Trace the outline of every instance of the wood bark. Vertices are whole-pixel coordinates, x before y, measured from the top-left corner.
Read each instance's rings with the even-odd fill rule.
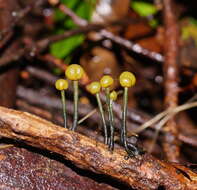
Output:
[[[33,190],[37,189],[48,190],[56,189],[54,190],[67,190],[76,189],[85,190],[89,189],[94,190],[98,190],[102,189],[109,190],[117,190],[117,189],[105,184],[97,182],[93,180],[86,177],[80,176],[75,172],[73,171],[63,163],[60,161],[64,162],[57,155],[44,153],[42,152],[45,156],[38,154],[39,150],[35,149],[35,148],[28,150],[24,148],[15,147],[3,148],[0,145],[0,190]],[[54,160],[57,159],[58,161]]]
[[[164,101],[165,107],[166,109],[175,108],[178,104],[178,90],[179,92],[178,83],[178,73],[179,71],[178,64],[179,44],[178,46],[179,36],[179,30],[178,25],[174,11],[175,11],[172,0],[165,0],[163,1],[164,5],[164,13],[165,35],[165,42],[164,46],[165,52],[165,61],[163,67],[164,74],[164,78],[165,82],[164,83],[165,97]],[[163,145],[164,151],[168,160],[174,162],[179,162],[180,156],[180,142],[178,139],[178,127],[174,118],[173,118],[169,120],[164,128],[165,132]]]
[[[17,69],[10,69],[5,72],[5,71],[0,70],[0,84],[1,88],[0,105],[3,106],[9,107],[13,107],[13,106],[15,102],[16,91],[17,77],[18,73]],[[12,23],[14,19],[13,15],[12,17],[12,13],[14,10],[15,12],[18,7],[17,1],[13,0],[9,0],[3,1],[5,0],[0,0],[0,10],[1,8],[0,15],[0,39],[0,47],[1,53],[3,50],[3,46],[9,41],[12,36],[13,32],[11,31],[10,31],[4,35],[1,35],[1,32],[7,29]],[[18,48],[17,42],[10,45],[9,50],[9,52],[5,47],[4,54],[5,55],[9,56],[10,51],[12,50],[12,51]],[[2,65],[0,62],[0,66]]]
[[[149,190],[160,188],[164,188],[170,190],[195,190],[197,186],[197,174],[185,167],[171,164],[160,160],[148,154],[143,155],[125,160],[126,152],[122,149],[117,149],[112,153],[108,151],[107,147],[103,144],[87,137],[53,124],[45,120],[30,114],[1,107],[0,108],[0,136],[20,140],[30,145],[51,151],[63,155],[66,159],[71,161],[82,168],[90,170],[94,172],[108,175],[127,184],[136,189]]]

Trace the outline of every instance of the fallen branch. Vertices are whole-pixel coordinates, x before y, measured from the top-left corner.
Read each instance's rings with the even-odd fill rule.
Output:
[[[40,92],[25,88],[21,86],[19,86],[17,90],[17,96],[28,102],[30,104],[36,105],[42,108],[43,110],[43,107],[50,110],[52,109],[56,109],[60,111],[62,110],[61,101],[59,98],[51,97],[44,95]],[[137,126],[142,124],[150,120],[151,116],[135,109],[129,109],[128,112],[128,134],[134,132],[132,131],[136,132],[138,128]],[[195,132],[195,127],[193,130],[188,133],[190,134],[184,134],[183,131],[178,135],[179,140],[183,142],[197,147],[197,140],[196,136],[197,132]],[[79,104],[79,113],[80,117],[83,117],[90,113],[93,109],[91,106]],[[115,121],[116,123],[115,127],[119,128],[120,126],[118,122],[121,118],[121,105],[117,103],[114,102],[114,112],[116,113],[116,117]],[[100,119],[98,112],[96,112],[89,118],[91,123],[98,124],[100,123]],[[73,107],[71,102],[67,100],[67,109],[69,114],[73,113]],[[36,112],[32,112],[33,113],[42,117],[46,110],[45,111],[41,110],[42,114],[41,115]],[[64,124],[58,121],[61,120],[59,119],[55,119],[57,114],[53,115],[55,120],[59,122],[57,123],[60,124]],[[150,128],[155,130],[156,129],[156,125],[154,124],[150,126]],[[26,111],[30,112],[32,111],[28,109],[24,111]],[[51,119],[47,117],[46,117],[43,117],[49,120]],[[61,114],[58,118],[60,117],[63,122],[63,119],[61,118]],[[162,128],[160,132],[164,132]]]
[[[158,189],[156,188],[162,187],[169,190],[183,190],[188,189],[192,190],[196,189],[197,181],[197,174],[184,167],[179,168],[178,166],[175,167],[168,163],[159,160],[148,154],[145,154],[136,158],[131,158],[125,161],[125,152],[121,149],[116,149],[113,154],[108,151],[106,146],[89,138],[72,131],[68,131],[67,129],[57,126],[47,121],[33,115],[1,107],[0,108],[0,136],[17,140],[21,140],[30,145],[49,150],[63,155],[66,159],[70,160],[82,168],[91,170],[97,173],[106,174],[119,180],[137,189],[148,190]]]

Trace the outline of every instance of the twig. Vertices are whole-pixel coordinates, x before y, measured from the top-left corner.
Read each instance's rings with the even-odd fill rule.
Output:
[[[18,86],[17,91],[17,96],[20,98],[27,100],[29,103],[45,107],[55,109],[62,109],[61,101],[59,98],[53,97],[48,96],[41,93],[37,91],[35,91],[31,89],[24,88],[23,86]],[[92,110],[92,107],[87,105],[85,106],[83,105],[79,105],[79,114],[82,116],[86,115],[86,114]],[[71,101],[67,100],[67,106],[68,114],[72,114],[73,112],[73,108],[72,103]],[[95,116],[91,118],[93,118],[98,119],[99,117],[100,116],[94,115]]]
[[[92,24],[90,23],[84,26],[85,25],[82,25],[78,28],[67,31],[62,34],[60,34],[48,37],[37,42],[37,48],[43,49],[45,48],[51,43],[61,40],[65,38],[67,38],[71,36],[79,34],[83,34],[87,33],[91,31],[98,31],[107,27],[121,25],[125,25],[129,23],[138,23],[139,21],[139,19],[132,19],[134,20],[129,19],[131,20],[126,20],[116,21],[104,24]]]
[[[14,17],[15,17],[14,21],[9,25],[10,26],[4,29],[0,32],[0,38],[1,38],[6,34],[10,33],[13,29],[19,22],[23,18],[35,7],[39,6],[48,0],[38,0],[28,5],[23,9],[17,12],[13,12],[12,15]]]
[[[16,61],[25,55],[29,58],[29,57],[37,55],[48,47],[50,43],[51,43],[70,37],[74,35],[83,34],[87,33],[91,31],[98,31],[110,26],[123,25],[130,23],[135,23],[139,22],[139,19],[117,21],[105,24],[92,24],[84,25],[85,22],[86,24],[86,20],[84,20],[77,16],[73,11],[67,8],[66,7],[67,10],[66,14],[70,13],[69,14],[69,16],[75,16],[74,18],[76,21],[76,17],[78,19],[77,24],[80,24],[81,27],[67,31],[62,34],[60,34],[48,37],[40,40],[32,44],[27,47],[19,49],[19,50],[8,57],[6,56],[1,58],[0,61],[1,68],[6,66],[12,62]],[[133,51],[139,54],[139,53],[152,59],[156,61],[161,62],[163,61],[163,57],[162,55],[155,52],[151,52],[146,49],[143,48],[137,44],[134,44],[128,40],[112,34],[107,31],[103,30],[102,33],[103,37],[104,37],[108,38],[132,51]],[[83,24],[81,23],[82,19],[83,20]]]
[[[171,109],[166,110],[158,114],[154,117],[148,121],[146,122],[138,128],[135,132],[139,133],[140,132],[144,130],[152,125],[153,125],[163,118],[168,117],[170,118],[167,121],[176,114],[182,111],[195,107],[197,107],[197,102],[189,102]],[[165,124],[166,123],[164,123],[161,127]]]
[[[7,66],[11,65],[12,64],[16,64],[12,62],[19,60],[17,59],[20,59],[26,52],[24,51],[26,50],[22,48],[20,49],[12,54],[13,55],[8,56],[8,55],[3,56],[0,60],[0,70],[6,67]]]
[[[97,173],[106,174],[119,180],[137,189],[150,190],[156,189],[162,186],[164,188],[170,190],[182,190],[186,189],[195,190],[197,183],[197,175],[187,168],[184,167],[184,173],[187,173],[187,176],[183,175],[182,172],[178,172],[178,166],[174,167],[173,165],[157,159],[148,154],[145,154],[136,158],[131,158],[125,161],[125,152],[121,149],[116,149],[112,154],[109,152],[104,144],[95,141],[89,138],[69,130],[57,126],[45,120],[39,118],[30,114],[12,110],[6,108],[0,107],[0,135],[4,137],[21,140],[31,145],[61,154],[67,159],[72,161],[77,165],[85,169],[88,169]]]
[[[14,145],[12,144],[1,144],[0,146],[0,150],[7,148],[14,147]]]
[[[61,59],[56,58],[53,56],[49,54],[45,54],[47,55],[40,55],[37,57],[46,63],[47,61],[51,67],[51,64],[54,68],[54,66],[59,68],[62,72],[66,72],[65,71],[68,65],[64,63],[65,62]],[[90,83],[90,80],[88,75],[85,71],[84,74],[82,78],[79,82],[82,86],[86,85]]]
[[[164,61],[164,57],[160,54],[156,52],[153,52],[140,46],[141,45],[132,42],[126,39],[119,36],[117,36],[110,32],[104,29],[100,31],[100,34],[105,38],[107,38],[122,46],[131,51],[149,58],[153,60],[158,62],[162,62]],[[77,15],[70,9],[64,5],[62,3],[59,7],[61,11],[70,16],[74,22],[76,24],[80,26],[87,26],[89,25],[87,21],[86,20],[81,18]]]
[[[179,140],[187,144],[189,144],[195,147],[197,147],[197,140],[195,139],[197,139],[195,135],[193,136],[190,135],[190,136],[179,133],[179,137],[178,135]]]
[[[53,98],[36,91],[19,86],[17,90],[17,96],[22,99],[27,101],[30,104],[36,105],[41,107],[43,108],[44,107],[48,109],[56,109],[61,110],[61,103],[60,99],[53,97]],[[132,111],[130,108],[129,112],[130,120],[128,120],[128,135],[132,136],[134,132],[138,129],[137,124],[136,128],[133,128],[134,125],[133,122],[140,124],[142,124],[151,119],[151,116],[147,115],[142,112],[132,109]],[[191,145],[197,147],[197,140],[196,136],[192,133],[191,135],[185,134],[180,133],[178,137],[180,141]],[[84,117],[88,114],[94,109],[87,105],[79,105],[79,116]],[[99,124],[100,121],[98,112],[93,113],[89,119],[90,119],[91,123]],[[51,120],[48,115],[42,115],[46,112],[41,110],[42,114],[38,109],[38,113],[35,109],[33,113],[34,113],[47,119]],[[73,113],[73,111],[72,102],[68,101],[67,102],[67,106],[68,112],[69,114]],[[114,102],[115,107],[117,108],[113,111],[115,111],[117,116],[118,116],[120,112],[119,107],[120,105]],[[119,129],[120,125],[119,124],[119,120],[122,118],[116,117],[115,122],[115,127]],[[62,119],[58,117],[54,116],[55,121],[59,122],[58,123],[58,124],[62,124]],[[155,130],[157,125],[153,124],[149,126],[151,127],[150,128]],[[161,132],[164,132],[162,128]],[[27,111],[31,111],[31,109],[29,110]]]
[[[38,58],[45,62],[53,63],[52,64],[52,65],[58,68],[62,71],[65,72],[65,71],[67,67],[67,66],[62,59],[59,59],[49,54],[45,54],[47,55],[39,55]]]
[[[9,26],[9,27],[6,28],[0,32],[0,36],[1,38],[6,34],[12,31],[13,29],[24,16],[27,15],[28,12],[32,9],[32,5],[30,6],[28,6],[17,13],[18,12],[14,12],[12,13],[17,15],[15,19]]]
[[[56,81],[56,80],[59,78],[44,70],[40,69],[39,69],[35,67],[29,66],[27,66],[26,70],[33,76],[36,78],[37,78],[46,82],[46,83],[54,85]]]
[[[4,47],[7,42],[9,41],[13,34],[13,32],[9,32],[9,34],[8,32],[6,36],[5,34],[5,36],[0,42],[0,49]]]
[[[88,24],[88,22],[84,19],[81,18],[77,15],[70,9],[64,5],[62,4],[60,4],[59,7],[60,10],[71,17],[75,24],[79,25],[80,26],[87,26]]]
[[[179,34],[178,25],[176,19],[175,12],[173,8],[173,4],[172,0],[165,0],[163,1],[164,5],[164,13],[165,35],[165,47],[164,45],[165,51],[165,62],[163,66],[164,77],[165,83],[164,81],[165,99],[165,107],[171,109],[176,107],[178,103],[178,67],[177,63],[178,57],[178,44]],[[180,153],[179,141],[177,137],[178,137],[178,128],[174,119],[173,117],[170,121],[168,121],[164,129],[165,131],[163,146],[164,147],[164,151],[168,160],[173,162],[177,162],[179,161]]]
[[[150,59],[158,62],[162,62],[164,61],[164,57],[160,54],[156,52],[151,51],[145,48],[144,48],[138,44],[128,40],[119,36],[117,36],[110,32],[106,30],[103,30],[100,32],[103,37],[107,38],[120,45],[131,51],[143,56],[144,56]]]
[[[137,20],[133,19],[135,20],[125,21],[126,22],[118,21],[114,22],[105,24],[104,25],[100,24],[88,24],[87,26],[83,26],[78,28],[67,31],[61,34],[50,36],[46,38],[39,40],[33,44],[29,45],[24,48],[22,48],[15,52],[10,56],[3,56],[0,60],[0,70],[3,66],[3,68],[10,64],[14,64],[10,62],[16,61],[22,57],[25,56],[27,56],[27,58],[36,56],[37,55],[47,48],[51,43],[67,38],[68,38],[75,35],[88,33],[88,32],[92,31],[96,31],[100,30],[109,26],[114,26],[122,24],[133,23],[135,23],[139,21]]]

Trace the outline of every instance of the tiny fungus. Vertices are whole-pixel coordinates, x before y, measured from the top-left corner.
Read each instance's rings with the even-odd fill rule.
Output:
[[[105,89],[106,100],[107,106],[108,115],[110,127],[110,135],[111,133],[111,129],[113,129],[114,128],[112,120],[113,120],[112,117],[113,117],[110,110],[110,87],[113,85],[114,81],[112,77],[108,75],[104,75],[101,79],[100,81],[101,87]],[[109,145],[109,149],[112,150],[112,148],[110,144],[111,144],[110,142],[112,141],[111,136],[108,141]]]
[[[116,91],[112,91],[110,94],[110,100],[112,101],[116,101],[117,97],[118,96]]]
[[[110,94],[110,112],[112,119],[111,117],[112,123],[113,124],[109,126],[111,127],[110,130],[110,137],[109,148],[112,152],[114,148],[114,122],[113,107],[113,102],[116,101],[117,97],[117,95],[116,91],[112,91]]]
[[[104,131],[104,143],[107,144],[110,151],[113,151],[114,147],[114,123],[113,104],[116,100],[118,95],[116,91],[112,91],[110,94],[110,89],[114,82],[113,77],[106,75],[101,78],[100,82],[93,82],[86,86],[88,91],[92,94],[96,96],[97,102],[103,125]],[[120,85],[124,88],[123,101],[122,120],[120,140],[121,143],[124,147],[129,157],[138,155],[144,151],[137,148],[134,143],[130,143],[127,138],[126,117],[127,113],[128,95],[128,88],[134,86],[136,81],[135,76],[131,73],[126,71],[120,74],[119,79]],[[73,81],[74,95],[74,108],[73,125],[69,129],[74,131],[76,129],[78,121],[78,112],[79,86],[78,81],[82,78],[84,74],[84,70],[81,66],[76,64],[73,64],[68,66],[65,72],[67,79]],[[56,89],[61,91],[61,95],[63,111],[64,123],[65,128],[67,128],[66,105],[65,91],[68,87],[68,81],[64,79],[58,79],[55,84]],[[101,86],[105,91],[106,100],[107,108],[109,125],[109,129],[106,122],[105,117],[103,106],[101,102],[100,96]]]
[[[73,124],[71,128],[71,130],[75,131],[74,130],[76,129],[78,120],[78,101],[79,97],[78,99],[79,94],[78,89],[78,81],[83,77],[84,73],[84,72],[83,68],[79,65],[75,64],[72,64],[68,66],[65,72],[65,74],[68,79],[73,81],[74,95],[74,113]]]
[[[136,82],[136,79],[134,75],[130,72],[126,72],[128,71],[121,73],[120,77],[119,78],[120,85],[124,88],[123,101],[122,121],[121,134],[121,142],[123,145],[125,149],[128,154],[129,157],[131,155],[134,156],[139,153],[138,152],[137,147],[136,147],[132,144],[127,145],[127,139],[126,122],[127,111],[128,97],[128,88],[134,86]],[[129,148],[130,146],[132,149],[131,151]]]
[[[67,128],[67,124],[66,109],[66,102],[65,95],[65,91],[68,87],[68,81],[64,79],[58,79],[55,84],[56,89],[59,90],[60,90],[61,94],[62,105],[63,111],[64,123],[64,127]]]
[[[90,93],[95,95],[97,100],[97,102],[99,109],[103,124],[104,132],[104,143],[107,144],[108,142],[108,138],[107,127],[105,119],[103,107],[101,102],[99,93],[101,89],[101,86],[99,82],[94,82],[90,83],[88,86],[87,84],[87,89]]]

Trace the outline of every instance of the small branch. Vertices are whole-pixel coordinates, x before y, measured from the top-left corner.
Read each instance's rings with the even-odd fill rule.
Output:
[[[0,71],[3,67],[4,68],[12,64],[13,64],[13,62],[18,60],[26,53],[25,49],[22,48],[20,49],[9,56],[8,55],[4,55],[0,60]]]
[[[57,109],[61,110],[62,108],[62,106],[60,98],[52,97],[45,95],[37,91],[36,91],[19,86],[17,89],[17,97],[21,98],[27,101],[31,104],[35,105],[39,105],[39,106],[53,109]],[[82,117],[92,110],[92,107],[87,105],[81,105],[80,103],[79,108],[79,113]],[[73,112],[73,105],[71,101],[67,100],[67,106],[68,114],[72,114]],[[96,114],[91,117],[91,118],[96,121],[97,120],[98,122],[99,114]]]
[[[21,20],[22,19],[34,8],[39,6],[48,0],[39,0],[35,1],[35,2],[28,5],[23,9],[17,12],[18,11],[14,12],[13,10],[12,16],[15,17],[14,21],[9,25],[10,26],[4,29],[0,32],[0,37],[1,39],[4,35],[9,33],[12,32],[13,29]]]
[[[158,62],[162,62],[164,61],[164,57],[160,54],[156,52],[149,51],[149,50],[142,47],[138,44],[132,42],[126,39],[119,36],[117,36],[110,32],[104,29],[99,33],[105,38],[107,38],[116,43],[122,46],[131,51],[149,58],[153,60]],[[81,18],[77,15],[70,9],[64,5],[62,3],[59,7],[60,10],[66,14],[71,17],[75,24],[81,26],[86,26],[90,25],[86,20]]]
[[[122,24],[124,25],[130,23],[135,23],[139,21],[134,19],[135,20],[129,21],[127,20],[123,22],[124,21],[118,21],[110,23],[104,24],[105,25],[99,24],[88,24],[87,26],[83,26],[78,28],[67,31],[66,31],[62,34],[55,35],[39,40],[33,44],[30,45],[30,44],[24,48],[22,48],[15,52],[10,56],[3,56],[0,60],[0,69],[3,67],[5,67],[10,64],[14,64],[10,62],[13,62],[19,60],[21,57],[26,56],[27,56],[27,58],[36,56],[37,55],[47,48],[51,43],[76,35],[81,34],[85,34],[91,31],[96,31],[100,30],[109,26],[114,26]]]
[[[106,174],[127,184],[136,189],[149,190],[157,189],[162,186],[164,188],[170,190],[182,190],[186,189],[195,190],[197,183],[196,179],[197,175],[187,168],[184,168],[184,173],[187,173],[187,176],[183,175],[177,168],[172,165],[157,159],[148,154],[145,154],[136,158],[131,158],[125,161],[125,152],[121,149],[116,149],[112,154],[104,144],[95,141],[87,137],[61,127],[55,125],[47,121],[33,115],[0,107],[0,136],[10,138],[17,140],[21,140],[31,145],[61,154],[67,159],[70,160],[82,168],[90,170],[97,173]]]
[[[6,34],[12,31],[13,29],[18,23],[23,17],[24,19],[25,14],[26,16],[32,8],[32,6],[27,6],[27,7],[18,12],[13,12],[17,15],[14,21],[9,25],[10,26],[6,28],[0,32],[0,36],[1,38]],[[13,14],[12,16],[14,16]]]
[[[154,52],[144,48],[138,44],[128,40],[119,36],[117,36],[110,32],[106,30],[102,30],[101,33],[102,36],[109,39],[114,42],[118,44],[135,53],[141,55],[150,59],[158,62],[162,62],[164,61],[164,57],[160,54],[156,52]]]
[[[37,91],[36,91],[19,86],[17,90],[17,97],[18,97],[26,101],[30,104],[39,106],[43,108],[44,107],[48,109],[56,109],[61,111],[62,107],[60,98],[50,97]],[[137,128],[134,128],[134,122],[136,125],[136,123],[140,125],[146,122],[151,119],[151,116],[149,115],[134,109],[129,109],[128,112],[129,119],[128,122],[128,134],[129,134],[138,129],[137,125],[136,126]],[[183,142],[191,145],[197,147],[197,139],[195,134],[194,131],[193,131],[188,134],[180,133],[178,136],[179,140]],[[115,126],[118,130],[119,129],[121,116],[121,106],[118,104],[114,102],[114,112],[116,113]],[[83,105],[79,104],[79,113],[80,117],[84,117],[85,116],[92,111],[93,108],[87,105]],[[96,124],[100,124],[100,117],[98,113],[99,112],[96,112],[89,118],[90,122]],[[71,102],[67,100],[67,106],[68,112],[69,114],[73,113],[73,109],[72,102]],[[156,129],[156,125],[151,125],[150,128],[154,130]],[[64,121],[63,120],[54,116],[58,122],[58,124],[60,120]],[[160,132],[164,132],[162,128]],[[37,114],[37,111],[33,113]],[[45,117],[43,117],[47,119],[49,118]],[[44,110],[43,113],[44,114]]]
[[[155,52],[151,52],[148,50],[142,47],[138,44],[135,44],[130,41],[115,35],[103,29],[107,27],[121,25],[126,25],[129,23],[135,23],[139,22],[139,19],[127,20],[127,19],[119,21],[117,21],[105,24],[90,24],[84,25],[88,22],[87,21],[82,19],[75,14],[74,12],[63,5],[64,7],[64,12],[70,16],[76,23],[77,24],[81,26],[81,27],[67,31],[66,31],[62,34],[54,35],[40,40],[34,43],[35,44],[28,45],[28,47],[22,48],[15,52],[10,56],[9,57],[5,56],[4,56],[0,59],[0,63],[1,67],[5,67],[6,66],[12,62],[19,60],[21,57],[25,56],[29,57],[37,55],[47,48],[51,43],[76,35],[81,34],[85,34],[91,31],[97,31],[101,30],[101,33],[103,37],[110,39],[116,43],[138,54],[148,57],[153,60],[160,62],[163,62],[163,56],[160,54]],[[63,10],[63,9],[61,6],[61,10]]]
[[[60,10],[66,14],[70,16],[68,17],[71,17],[75,24],[81,26],[87,26],[88,24],[88,22],[84,19],[81,18],[77,15],[70,9],[64,5],[62,4],[60,4],[59,7]]]
[[[30,73],[30,75],[31,75],[36,78],[40,80],[45,81],[47,84],[54,85],[56,81],[58,78],[58,77],[53,75],[53,74],[50,73],[45,70],[39,69],[35,67],[29,66],[27,66],[26,69],[26,71]]]
[[[85,25],[82,25],[79,27],[78,28],[67,31],[62,34],[60,34],[48,37],[39,41],[36,43],[38,48],[42,50],[48,46],[49,44],[63,39],[66,38],[79,34],[85,34],[91,31],[98,31],[105,28],[112,26],[123,25],[127,25],[129,23],[138,23],[139,21],[139,19],[134,19],[132,20],[114,21],[114,22],[103,24],[92,24],[90,23],[84,26]],[[84,22],[86,22],[85,19]]]
[[[4,47],[8,41],[9,41],[13,34],[13,32],[10,32],[6,34],[4,38],[0,41],[0,49]]]
[[[165,0],[163,1],[164,5],[164,12],[165,34],[165,62],[163,66],[164,77],[165,83],[164,81],[165,97],[165,106],[167,109],[171,109],[176,107],[178,103],[178,67],[177,63],[178,57],[178,47],[179,31],[178,26],[174,12],[175,12],[173,8],[173,2],[170,0]],[[168,160],[173,162],[177,162],[179,161],[180,153],[179,141],[177,137],[178,137],[178,127],[173,117],[172,119],[168,121],[164,129],[166,132],[164,136],[164,144],[163,142],[164,151]]]

